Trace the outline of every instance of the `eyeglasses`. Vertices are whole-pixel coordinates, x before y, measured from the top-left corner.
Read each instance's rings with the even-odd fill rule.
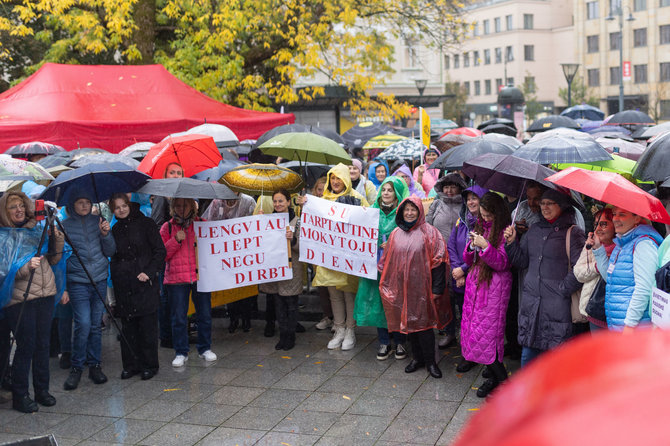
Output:
[[[599,227],[604,228],[608,226],[610,222],[606,221],[600,221],[595,224],[595,227]]]
[[[540,202],[540,206],[546,207],[551,206],[557,205],[557,203],[553,201],[550,201],[544,200]]]

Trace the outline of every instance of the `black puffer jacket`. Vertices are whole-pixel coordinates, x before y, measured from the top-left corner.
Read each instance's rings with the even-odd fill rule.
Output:
[[[578,282],[573,273],[568,267],[568,258],[566,250],[566,231],[574,224],[574,214],[570,211],[561,214],[553,224],[543,218],[537,223],[532,225],[520,243],[516,241],[506,246],[506,252],[512,264],[520,269],[528,268],[520,301],[518,321],[519,325],[518,340],[522,346],[546,350],[558,346],[572,335],[571,294],[580,288],[582,284]],[[585,242],[585,234],[577,225],[571,229],[570,260],[573,267],[577,262]]]
[[[111,276],[113,283],[116,300],[116,316],[121,317],[131,317],[150,314],[157,311],[159,303],[160,284],[158,278],[159,272],[163,270],[165,259],[166,251],[155,222],[142,214],[137,206],[131,203],[131,213],[126,219],[119,219],[112,229],[117,249],[111,261]],[[143,272],[149,277],[150,281],[144,282],[138,281],[137,276]]]

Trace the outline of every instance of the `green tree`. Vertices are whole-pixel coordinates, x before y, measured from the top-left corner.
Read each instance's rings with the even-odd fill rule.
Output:
[[[527,118],[531,121],[535,120],[538,114],[543,111],[543,106],[537,99],[537,87],[533,77],[529,75],[530,73],[526,72],[526,76],[523,83],[520,88],[524,95],[525,103],[525,113]]]
[[[590,88],[586,86],[580,75],[576,75],[572,82],[571,91],[572,103],[573,105],[585,103],[599,108],[600,99],[592,93]],[[559,88],[559,96],[567,106],[568,102],[568,89],[567,86],[564,88]]]
[[[1,0],[19,20],[12,20],[5,15],[0,16],[0,29],[16,36],[34,36],[48,47],[41,62],[86,63],[91,56],[109,63],[161,63],[180,79],[216,99],[247,108],[267,109],[274,103],[290,103],[324,94],[322,85],[345,86],[352,98],[348,105],[352,111],[378,110],[382,115],[404,115],[410,110],[408,104],[401,104],[392,96],[377,95],[374,100],[369,93],[392,71],[394,42],[412,40],[426,45],[444,48],[459,42],[471,26],[460,16],[464,5],[455,0],[400,0],[392,2],[381,0],[62,0]],[[36,29],[30,25],[39,18],[44,19],[44,27]],[[296,89],[298,82],[305,82],[309,87]],[[39,67],[39,63],[31,65],[29,72]]]
[[[468,111],[467,108],[468,93],[464,85],[457,82],[448,81],[445,85],[445,94],[452,96],[443,103],[443,116],[445,119],[449,119],[462,125],[464,114]]]

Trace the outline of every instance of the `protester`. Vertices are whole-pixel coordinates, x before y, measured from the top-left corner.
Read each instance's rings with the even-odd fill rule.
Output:
[[[615,246],[608,259],[606,250],[597,234],[589,234],[589,241],[593,246],[593,253],[598,265],[598,270],[606,283],[605,307],[608,329],[617,331],[630,332],[640,325],[648,325],[650,321],[649,309],[652,290],[654,285],[658,259],[658,247],[663,240],[659,233],[642,217],[615,206],[612,212],[612,220],[616,236],[614,240]]]
[[[353,316],[355,297],[358,287],[358,277],[335,271],[322,267],[318,267],[313,281],[314,286],[324,286],[328,287],[334,320],[335,334],[328,344],[328,349],[336,349],[349,350],[355,347],[356,341],[354,329],[356,324]],[[327,176],[327,185],[322,198],[331,201],[343,202],[347,204],[360,205],[367,207],[368,203],[364,197],[352,189],[350,176],[348,168],[342,162],[329,170]]]
[[[477,396],[481,398],[485,397],[507,378],[507,372],[503,363],[504,349],[505,318],[512,282],[511,266],[506,255],[503,233],[505,228],[510,225],[511,221],[504,199],[495,193],[488,192],[481,197],[480,206],[480,217],[469,235],[469,240],[463,254],[463,259],[470,268],[467,275],[461,327],[461,338],[462,354],[465,360],[486,365],[490,376],[477,390]]]
[[[249,195],[238,193],[239,199],[235,200],[222,200],[216,199],[212,201],[202,216],[204,220],[209,221],[224,220],[249,216],[253,214],[256,204],[255,200]],[[230,319],[229,332],[234,333],[240,325],[240,320],[243,332],[248,332],[251,327],[251,317],[254,301],[257,296],[251,296],[228,304],[227,307]],[[269,336],[274,336],[274,316],[272,316],[271,321],[266,325],[270,325],[273,333]],[[266,326],[266,333],[269,328]]]
[[[542,218],[532,225],[519,244],[516,231],[512,224],[505,231],[506,251],[512,264],[521,270],[527,268],[519,308],[518,324],[519,330],[518,340],[522,347],[521,365],[524,366],[545,351],[556,347],[572,336],[571,294],[578,290],[581,286],[571,269],[577,261],[585,240],[585,236],[582,230],[575,226],[575,211],[572,205],[570,196],[549,188],[543,194],[540,203]],[[569,265],[566,247],[567,230],[571,231]]]
[[[164,268],[166,250],[156,225],[151,219],[143,215],[138,204],[130,202],[126,194],[114,194],[110,200],[110,206],[117,220],[112,229],[117,249],[111,260],[110,269],[116,299],[115,316],[122,319],[122,334],[121,349],[123,369],[120,379],[127,379],[140,373],[142,381],[151,379],[159,370],[158,351],[158,311],[160,295],[160,273]]]
[[[13,279],[13,284],[3,283],[3,290],[7,290],[8,296],[1,297],[9,301],[3,309],[4,316],[16,339],[16,348],[11,366],[12,406],[15,410],[26,413],[38,412],[38,403],[46,407],[56,405],[56,398],[49,393],[50,376],[49,372],[50,328],[55,305],[54,300],[59,291],[52,265],[56,265],[61,259],[64,245],[64,235],[55,228],[51,229],[47,243],[48,249],[46,255],[36,254],[43,228],[37,222],[32,202],[23,192],[7,192],[0,199],[0,227],[14,229],[23,233],[23,245],[17,248],[26,255],[14,259],[6,258],[2,262],[15,262],[4,270],[8,272],[5,282]],[[32,365],[34,400],[29,396],[29,377]],[[9,362],[9,358],[3,358],[0,368],[6,373],[5,368]]]
[[[383,181],[389,174],[389,169],[388,165],[386,161],[380,160],[375,160],[369,164],[368,171],[368,180],[372,182],[377,190],[378,190],[381,185]]]
[[[463,254],[471,232],[474,228],[479,217],[480,207],[480,198],[489,191],[477,185],[473,185],[462,192],[462,196],[465,202],[455,226],[450,235],[447,246],[451,269],[451,283],[450,300],[453,317],[444,330],[447,338],[444,342],[446,348],[452,341],[448,338],[455,339],[458,326],[457,307],[462,316],[466,277],[470,267],[463,259]],[[477,364],[462,357],[457,366],[458,373],[465,373]]]
[[[600,313],[599,315],[587,313],[587,306],[590,300],[594,298],[594,292],[603,285],[599,285],[599,282],[604,282],[598,269],[591,245],[588,239],[574,268],[574,274],[578,281],[584,284],[580,296],[579,309],[581,314],[587,317],[590,327],[590,331],[593,332],[607,328],[607,324],[604,305],[604,293],[602,296],[602,301],[599,309]],[[609,258],[615,246],[614,241],[615,232],[612,220],[612,209],[608,207],[603,209],[596,213],[594,231]]]
[[[424,150],[422,157],[423,163],[415,168],[413,175],[414,179],[422,186],[426,195],[432,190],[439,177],[440,169],[428,169],[433,162],[439,157],[440,153],[435,146],[431,145],[428,149]]]
[[[377,328],[379,343],[376,356],[378,360],[386,360],[394,350],[392,346],[379,290],[379,280],[361,278],[355,300],[354,313],[354,318],[359,326],[372,326]],[[386,248],[389,235],[396,227],[396,213],[398,206],[408,195],[408,188],[404,181],[396,176],[386,177],[382,184],[377,198],[371,206],[380,210],[379,217],[378,249],[381,253]],[[395,344],[395,359],[405,359],[407,355],[405,348],[406,335],[399,332],[392,333]]]
[[[299,247],[298,243],[299,233],[299,220],[290,204],[292,196],[285,190],[278,190],[272,196],[273,204],[275,213],[288,213],[289,217],[288,227],[286,229],[286,237],[290,242],[290,255],[293,277],[286,280],[266,283],[259,285],[259,290],[269,296],[268,303],[272,302],[275,307],[275,311],[280,333],[280,339],[274,348],[278,350],[291,350],[295,345],[295,338],[298,321],[298,298],[302,290],[302,276],[303,268],[302,263],[298,261],[299,255]]]
[[[388,331],[408,334],[412,347],[412,359],[405,369],[405,373],[412,373],[425,366],[432,377],[441,378],[442,374],[436,362],[435,341],[433,329],[444,327],[451,317],[446,286],[446,268],[448,261],[445,243],[439,231],[431,225],[426,224],[421,200],[416,197],[408,197],[400,204],[396,212],[396,223],[398,227],[391,233],[381,260],[382,270],[379,289],[387,321]]]
[[[189,304],[189,293],[195,309],[197,324],[197,339],[196,346],[199,356],[207,362],[217,361],[217,356],[211,349],[211,333],[212,329],[211,310],[211,294],[207,292],[198,292],[197,285],[195,237],[193,223],[201,219],[197,217],[196,204],[193,199],[173,198],[170,202],[170,212],[173,218],[161,226],[160,234],[166,249],[166,263],[164,283],[168,295],[171,311],[173,345],[176,353],[172,363],[172,367],[182,367],[188,359],[189,347],[187,315]]]
[[[101,325],[107,289],[108,267],[108,258],[115,254],[116,247],[109,223],[100,217],[92,214],[93,198],[90,191],[82,189],[72,191],[67,209],[68,217],[62,223],[71,241],[73,250],[77,251],[84,264],[80,263],[78,256],[74,254],[70,256],[67,262],[67,289],[73,313],[74,336],[71,361],[72,369],[64,384],[64,390],[73,390],[78,387],[84,365],[89,367],[89,378],[97,385],[108,381],[101,368]],[[93,280],[92,284],[85,271],[84,266]]]
[[[425,192],[422,187],[417,187],[413,177],[412,176],[409,167],[403,163],[393,174],[393,176],[397,176],[403,179],[407,186],[409,191],[410,196],[416,196],[421,199],[426,198]]]
[[[357,191],[360,195],[364,196],[369,203],[372,203],[375,199],[377,195],[377,189],[374,184],[363,176],[361,174],[363,168],[360,160],[354,158],[352,160],[352,164],[349,168],[352,184],[352,188]]]

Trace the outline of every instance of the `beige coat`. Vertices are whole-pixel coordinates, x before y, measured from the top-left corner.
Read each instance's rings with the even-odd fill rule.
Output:
[[[596,261],[592,250],[588,250],[583,248],[579,258],[573,269],[574,274],[577,280],[584,284],[581,291],[579,302],[579,311],[584,317],[589,316],[586,312],[586,307],[591,296],[601,276],[596,267]]]
[[[294,217],[289,224],[289,226],[295,227],[294,236],[295,243],[291,243],[291,254],[293,278],[288,280],[259,284],[259,291],[268,294],[277,294],[281,296],[292,296],[301,294],[303,290],[303,267],[302,263],[298,261],[299,257],[299,241],[298,239],[300,230],[299,227],[299,217]]]

